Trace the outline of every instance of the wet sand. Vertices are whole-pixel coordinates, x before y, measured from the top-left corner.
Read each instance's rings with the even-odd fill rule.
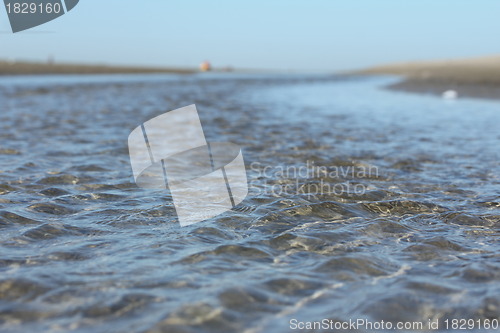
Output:
[[[57,74],[129,74],[152,73],[162,73],[185,74],[196,72],[194,69],[174,68],[135,67],[119,66],[97,65],[67,64],[59,64],[27,62],[12,62],[0,60],[0,75],[34,75]]]
[[[478,58],[471,59],[425,62],[415,62],[386,65],[367,69],[355,72],[356,74],[369,75],[400,75],[406,77],[403,81],[387,86],[387,88],[394,90],[439,95],[448,90],[453,90],[457,91],[459,96],[475,98],[500,99],[500,56],[494,56],[490,57]]]

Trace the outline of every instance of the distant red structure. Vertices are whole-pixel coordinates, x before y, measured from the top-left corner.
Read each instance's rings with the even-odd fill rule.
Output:
[[[209,61],[205,61],[200,64],[200,71],[205,72],[211,71],[212,69],[212,67]]]

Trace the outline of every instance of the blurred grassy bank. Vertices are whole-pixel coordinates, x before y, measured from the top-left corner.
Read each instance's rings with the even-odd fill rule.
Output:
[[[63,64],[61,63],[46,63],[24,62],[18,62],[4,61],[0,60],[0,75],[35,75],[58,74],[124,74],[157,73],[187,74],[197,72],[195,69],[172,68],[135,67],[118,66],[98,65]]]
[[[487,57],[470,59],[439,61],[402,63],[375,67],[362,70],[355,72],[356,74],[369,75],[399,75],[404,76],[404,80],[388,87],[389,89],[413,92],[433,94],[441,94],[447,90],[456,90],[459,96],[463,96],[477,98],[491,98],[500,99],[500,56]]]

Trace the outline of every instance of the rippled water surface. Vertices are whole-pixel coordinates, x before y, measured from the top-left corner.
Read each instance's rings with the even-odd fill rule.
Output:
[[[500,316],[500,102],[461,99],[447,102],[433,97],[392,93],[379,88],[395,79],[286,76],[152,76],[1,78],[0,88],[0,332],[56,331],[61,332],[289,332],[290,320],[311,321],[327,318],[339,321],[361,318],[394,322],[452,318],[494,319]],[[138,189],[133,182],[126,139],[133,128],[158,114],[196,103],[208,141],[231,142],[242,146],[251,187],[248,198],[234,210],[205,222],[180,228],[168,192]],[[285,173],[281,171],[316,167],[326,170],[376,170],[368,174]]]

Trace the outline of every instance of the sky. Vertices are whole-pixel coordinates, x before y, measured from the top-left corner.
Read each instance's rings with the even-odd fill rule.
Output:
[[[52,57],[58,62],[153,66],[197,67],[203,60],[209,60],[215,67],[230,66],[235,68],[304,71],[334,71],[361,68],[379,64],[417,60],[460,58],[500,54],[500,0],[421,0],[417,1],[389,0],[213,0],[80,0],[79,4],[69,13],[51,22],[24,32],[12,34],[4,6],[0,8],[0,59],[42,61]]]

